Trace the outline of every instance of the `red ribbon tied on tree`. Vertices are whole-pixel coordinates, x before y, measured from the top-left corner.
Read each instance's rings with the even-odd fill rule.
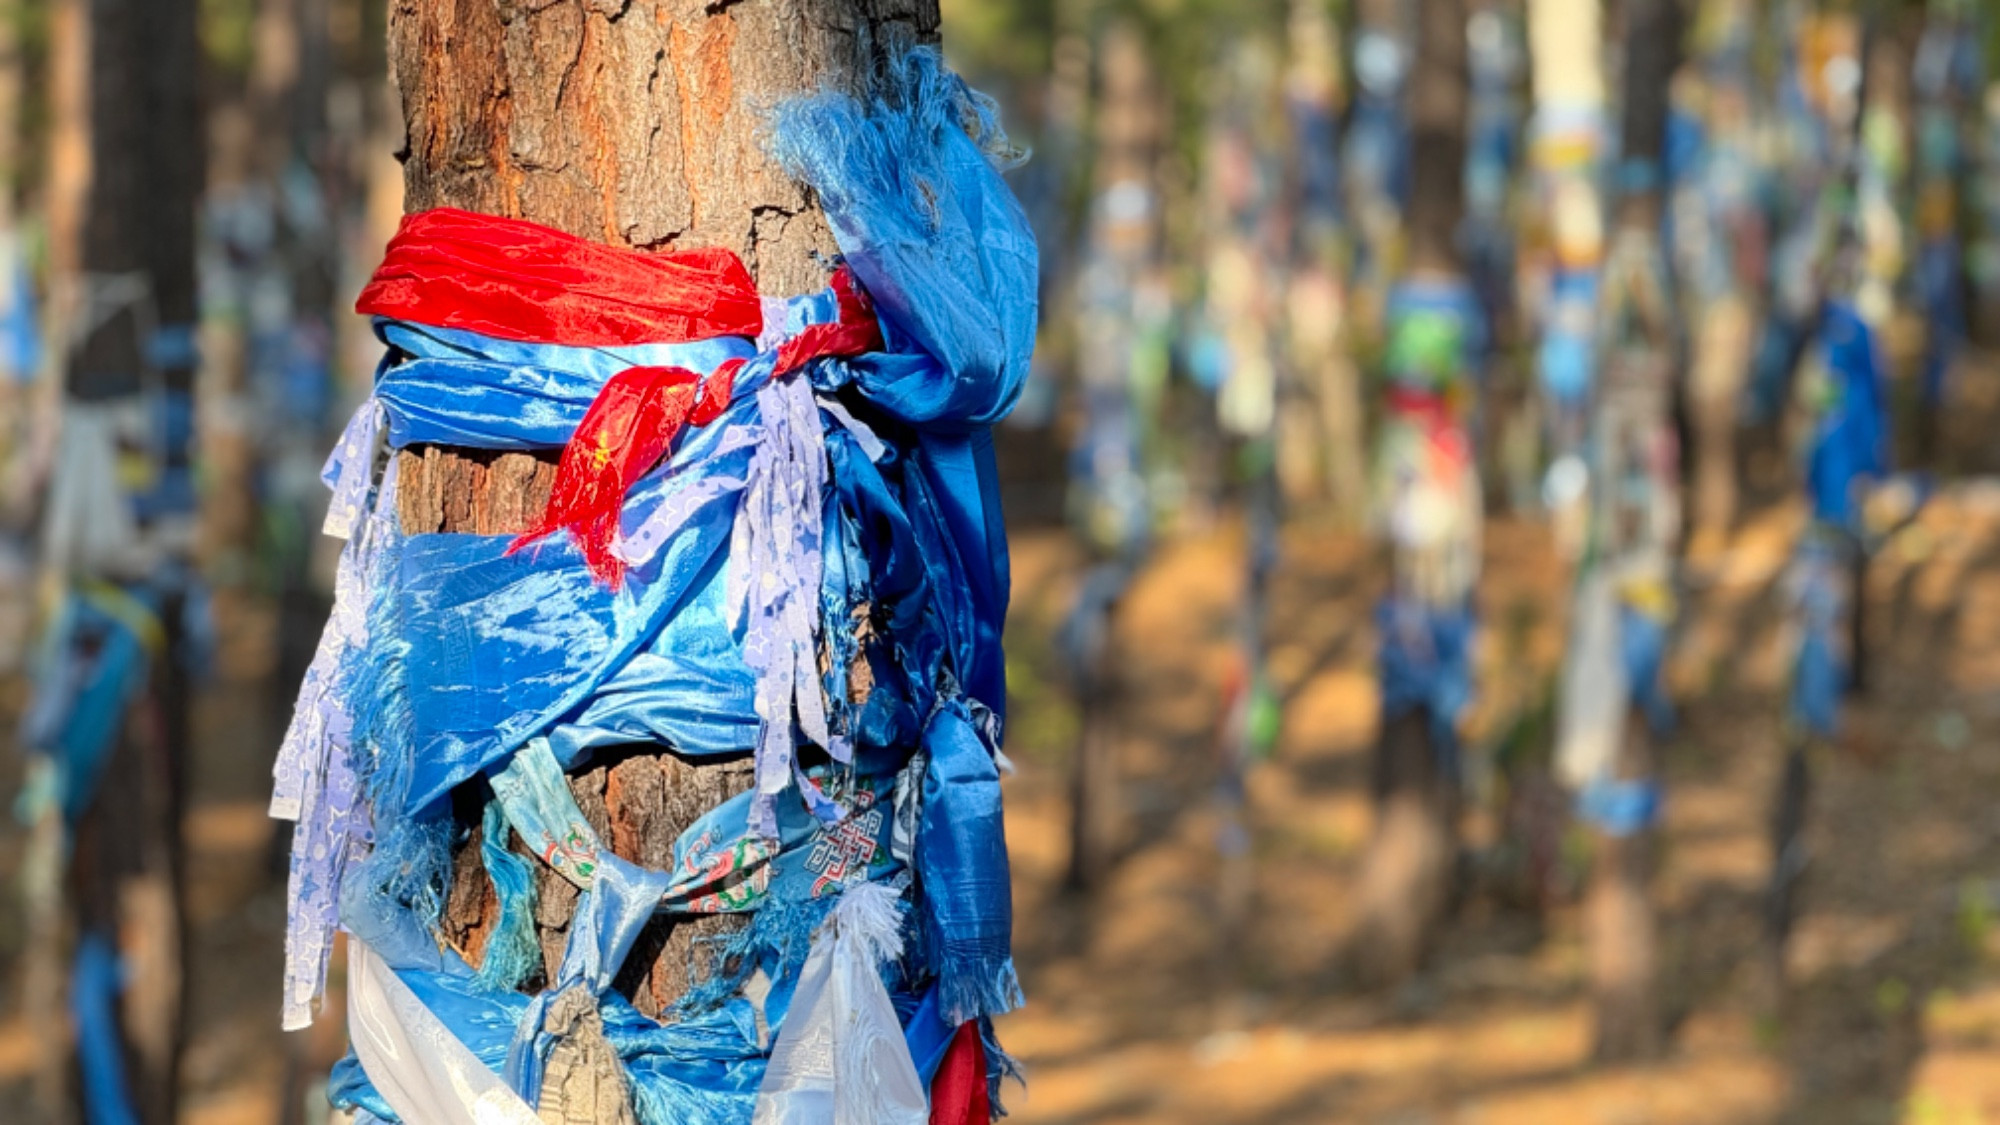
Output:
[[[624,497],[632,485],[662,457],[695,413],[698,388],[705,386],[695,372],[679,367],[631,367],[613,376],[595,398],[561,456],[551,494],[538,523],[511,543],[509,554],[560,529],[568,529],[593,573],[615,590],[622,581],[623,565],[610,551]],[[709,385],[719,386],[723,405],[727,404],[729,380],[743,361],[734,359],[718,368]],[[701,411],[706,419],[720,414],[721,406]],[[700,401],[704,409],[715,396],[706,393]]]
[[[441,207],[405,216],[385,251],[385,258],[357,300],[357,311],[431,326],[462,329],[501,339],[585,347],[687,342],[726,336],[756,336],[762,324],[762,310],[752,277],[738,256],[725,248],[664,252],[635,251],[592,242],[536,223]]]

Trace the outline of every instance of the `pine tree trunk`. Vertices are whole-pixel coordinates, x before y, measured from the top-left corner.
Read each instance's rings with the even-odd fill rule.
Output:
[[[1156,260],[1158,245],[1158,199],[1151,174],[1160,136],[1158,89],[1146,45],[1130,22],[1117,21],[1102,30],[1095,55],[1099,89],[1095,109],[1090,242],[1079,281],[1078,376],[1086,411],[1110,410],[1111,401],[1130,411],[1129,371],[1134,343],[1135,293]],[[1096,888],[1110,867],[1119,816],[1117,773],[1119,686],[1116,622],[1131,559],[1119,557],[1100,562],[1092,578],[1109,586],[1094,598],[1088,578],[1080,597],[1092,600],[1077,612],[1102,615],[1082,630],[1096,639],[1079,657],[1087,664],[1076,676],[1080,727],[1071,767],[1070,852],[1066,887],[1079,892]],[[1092,537],[1104,555],[1130,554],[1129,530],[1113,515],[1116,531]],[[1137,447],[1136,419],[1126,418],[1134,426],[1128,439]],[[1094,519],[1103,516],[1094,506],[1086,508]],[[1136,450],[1129,469],[1140,470]]]
[[[1374,747],[1375,825],[1363,870],[1357,924],[1348,944],[1353,967],[1366,984],[1400,986],[1423,965],[1449,909],[1457,850],[1458,783],[1434,744],[1430,715],[1421,708],[1385,724]],[[1467,15],[1464,0],[1419,0],[1415,58],[1405,95],[1411,140],[1411,177],[1407,221],[1410,276],[1435,280],[1464,277],[1454,236],[1464,214],[1463,183],[1468,117]]]
[[[1365,523],[1368,503],[1361,373],[1351,356],[1348,299],[1339,270],[1339,183],[1318,181],[1337,164],[1337,119],[1342,100],[1341,35],[1332,13],[1316,0],[1290,0],[1287,31],[1287,96],[1293,102],[1295,152],[1290,158],[1295,231],[1293,239],[1294,259],[1285,297],[1292,366],[1317,409],[1315,419],[1304,408],[1279,411],[1279,467],[1289,502],[1300,503],[1325,498],[1340,525],[1357,529]],[[1336,151],[1306,151],[1318,144]]]
[[[529,220],[600,242],[641,249],[723,246],[740,254],[768,296],[796,295],[824,286],[834,243],[810,194],[783,174],[759,147],[762,113],[779,99],[826,86],[849,87],[898,45],[937,40],[937,0],[394,0],[388,48],[407,130],[402,153],[407,211],[452,207]],[[693,820],[750,783],[748,760],[695,766],[667,752],[642,751],[601,760],[570,779],[581,808],[621,857],[656,868],[670,865],[674,840]],[[401,452],[399,512],[406,533],[523,531],[543,508],[556,455],[502,454],[432,447]],[[648,1015],[658,1015],[688,987],[694,939],[731,923],[721,919],[675,920],[662,917],[641,938],[618,985]],[[447,934],[477,962],[496,910],[474,836],[459,854],[446,921]],[[538,912],[548,975],[553,979],[576,899],[568,883],[538,868]]]
[[[203,137],[197,102],[199,61],[195,0],[66,0],[51,14],[54,110],[50,187],[50,261],[59,304],[52,344],[68,401],[99,403],[155,394],[152,405],[191,401],[194,378],[191,356],[157,354],[155,328],[191,330],[196,310],[194,263],[195,211],[202,178]],[[184,1023],[182,810],[189,739],[188,691],[180,594],[168,592],[157,606],[166,642],[152,657],[150,686],[126,713],[97,792],[73,830],[65,888],[72,935],[97,934],[113,943],[130,981],[118,1003],[122,1058],[133,1109],[146,1125],[175,1121]],[[80,297],[113,274],[144,281],[144,296],[80,334],[70,334]],[[185,560],[192,512],[171,512],[142,524],[140,532],[158,546],[163,570]],[[167,473],[188,466],[192,447],[172,441],[157,450],[156,468]],[[164,575],[119,573],[68,576],[134,580]]]
[[[1411,152],[1410,202],[1408,207],[1409,261],[1412,272],[1460,275],[1464,272],[1455,238],[1464,215],[1463,180],[1468,120],[1468,83],[1467,12],[1465,0],[1419,0],[1416,52],[1407,94]]]
[[[1624,835],[1597,834],[1594,874],[1585,908],[1596,1015],[1595,1052],[1603,1060],[1655,1058],[1665,1046],[1665,1028],[1660,1008],[1657,924],[1649,891],[1657,851],[1656,830],[1650,825]],[[1657,256],[1663,204],[1658,174],[1665,153],[1670,81],[1679,59],[1680,21],[1676,0],[1627,0],[1625,9],[1624,92],[1621,148],[1628,161],[1651,160],[1656,174],[1653,187],[1630,191],[1620,202],[1621,237],[1646,241]],[[1635,706],[1628,718],[1613,771],[1619,779],[1657,782],[1660,765],[1645,718]],[[1672,366],[1656,361],[1672,347],[1667,332],[1659,331],[1634,371],[1665,378]],[[1668,389],[1657,386],[1648,398],[1657,414],[1641,421],[1657,434],[1671,429]],[[1614,553],[1648,545],[1627,542],[1633,533],[1615,526],[1607,530]],[[1605,371],[1605,381],[1646,376],[1629,372]],[[1676,487],[1678,480],[1653,478],[1654,489]],[[1615,354],[1609,363],[1628,362]]]

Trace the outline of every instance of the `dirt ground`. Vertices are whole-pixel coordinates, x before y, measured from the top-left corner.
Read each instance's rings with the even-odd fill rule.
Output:
[[[2000,1123],[2000,783],[2000,477],[1955,481],[1877,561],[1868,586],[1876,661],[1872,691],[1850,708],[1841,745],[1818,758],[1802,917],[1786,968],[1789,997],[1775,1013],[1761,1001],[1759,897],[1769,862],[1764,828],[1779,757],[1779,690],[1787,663],[1779,583],[1803,514],[1790,502],[1753,509],[1727,546],[1695,567],[1671,675],[1683,717],[1666,750],[1670,793],[1658,881],[1674,1047],[1657,1065],[1593,1068],[1575,906],[1537,913],[1468,895],[1430,972],[1394,996],[1361,996],[1344,988],[1334,961],[1369,824],[1366,760],[1375,714],[1370,607],[1380,584],[1379,556],[1365,538],[1303,524],[1286,529],[1270,619],[1270,667],[1285,716],[1274,754],[1249,779],[1251,922],[1239,933],[1220,932],[1215,732],[1243,566],[1243,536],[1230,525],[1162,545],[1118,616],[1117,859],[1104,885],[1086,897],[1065,894],[1067,766],[1077,724],[1049,637],[1069,605],[1082,556],[1048,523],[1016,530],[1009,750],[1020,770],[1006,791],[1017,896],[1017,948],[1031,1004],[1000,1027],[1029,1076],[1008,1098],[1016,1122],[1103,1125],[1804,1123]],[[188,1125],[261,1125],[278,1120],[284,1088],[288,1040],[276,1030],[285,889],[265,807],[269,764],[290,686],[271,684],[271,615],[247,603],[226,606],[218,678],[200,697],[190,820],[193,1032],[186,1070]],[[1487,743],[1546,692],[1561,643],[1562,578],[1541,525],[1502,518],[1488,532],[1475,744]],[[19,908],[0,899],[0,1120],[9,1121],[46,1033],[18,1015]],[[0,829],[0,872],[12,873],[21,850],[18,830]],[[18,765],[0,753],[0,793],[11,792]],[[1494,837],[1487,816],[1467,825],[1475,845]]]
[[[1762,1004],[1760,894],[1768,871],[1767,814],[1779,758],[1777,698],[1785,664],[1777,586],[1801,515],[1789,505],[1757,513],[1705,575],[1672,671],[1683,718],[1669,745],[1666,847],[1658,882],[1674,1050],[1655,1066],[1592,1068],[1577,909],[1561,904],[1544,917],[1473,897],[1463,905],[1429,974],[1395,996],[1361,997],[1342,989],[1335,959],[1370,822],[1366,783],[1373,717],[1370,548],[1351,537],[1297,530],[1287,536],[1272,622],[1271,668],[1286,705],[1276,753],[1251,776],[1255,923],[1228,937],[1214,927],[1220,875],[1211,745],[1242,549],[1228,534],[1168,548],[1135,588],[1120,626],[1129,711],[1123,742],[1121,860],[1105,887],[1081,899],[1059,891],[1066,851],[1063,752],[1014,727],[1021,772],[1009,794],[1021,951],[1032,1003],[1001,1028],[1030,1074],[1016,1107],[1022,1123],[1606,1123],[2000,1122],[2000,936],[1988,932],[1999,894],[2000,814],[1991,805],[2000,759],[2000,487],[1972,484],[1942,498],[1870,578],[1880,669],[1871,696],[1851,711],[1843,747],[1820,758],[1810,833],[1814,859],[1786,972],[1792,995],[1774,1016]],[[1484,698],[1473,729],[1496,729],[1546,687],[1561,631],[1543,529],[1504,523],[1492,529],[1482,601]],[[1035,539],[1017,545],[1020,625],[1061,610],[1067,544]],[[1474,816],[1472,841],[1492,835]]]

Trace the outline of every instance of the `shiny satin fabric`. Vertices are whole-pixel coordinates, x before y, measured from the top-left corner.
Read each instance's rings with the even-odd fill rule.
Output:
[[[735,866],[746,857],[735,845],[747,835],[750,794],[741,794],[699,819],[677,841],[673,882],[610,857],[582,901],[556,986],[535,998],[482,984],[456,956],[367,923],[390,920],[355,915],[357,941],[394,980],[369,986],[393,993],[398,984],[422,1005],[423,1013],[401,1008],[399,1036],[409,1041],[436,1042],[427,1012],[489,1070],[507,1072],[512,1088],[532,1103],[549,1042],[539,1029],[546,1001],[574,984],[598,991],[606,1035],[630,1076],[644,1122],[744,1122],[763,1082],[768,1043],[759,1038],[756,1008],[738,994],[707,1010],[687,1013],[664,1027],[640,1014],[607,986],[656,901],[682,913],[752,912],[778,902],[836,902],[848,885],[892,882],[902,866],[891,857],[889,806],[894,777],[875,777],[844,794],[860,813],[835,827],[818,823],[798,804],[784,806],[780,846],[771,854],[750,856],[752,867]],[[915,995],[900,989],[893,998],[904,1012],[903,1041],[920,1076],[927,1080],[940,1063],[955,1028],[941,1021],[936,986]],[[366,1071],[350,1062],[335,1071],[332,1093],[337,1103],[360,1106],[387,1120],[430,1121],[426,1115],[409,1116],[406,1090],[383,1091],[376,1072],[384,1064],[364,1052]],[[760,945],[740,973],[760,969],[777,984],[763,1002],[763,1021],[774,1030],[785,1022],[805,950]]]
[[[443,327],[379,318],[374,322],[377,335],[391,351],[377,375],[375,395],[388,409],[390,446],[432,443],[498,450],[558,449],[565,446],[606,381],[630,367],[680,367],[707,374],[728,359],[747,359],[756,353],[752,342],[736,336],[681,343],[598,348],[516,342]]]
[[[348,1024],[357,1060],[367,1069],[379,1107],[378,1117],[391,1116],[428,1125],[539,1125],[540,1120],[527,1102],[512,1090],[446,1026],[436,1013],[363,942],[349,941]]]
[[[940,976],[942,1014],[953,1026],[1019,1005],[1020,993],[1011,959],[1011,899],[998,770],[963,703],[955,700],[942,705],[932,718],[924,744],[928,759],[918,853],[919,873],[933,891],[927,929],[931,959]]]
[[[947,532],[953,551],[932,559],[933,589],[953,601],[938,616],[948,630],[958,678],[968,694],[995,708],[1004,708],[1004,671],[998,659],[1009,577],[989,426],[1011,410],[1028,375],[1038,318],[1038,253],[1026,216],[995,170],[997,126],[989,103],[970,92],[931,51],[912,51],[898,60],[885,83],[896,95],[867,103],[832,94],[780,106],[773,129],[772,149],[794,174],[814,187],[846,262],[871,296],[883,323],[886,350],[826,368],[828,383],[849,385],[870,405],[916,429],[916,474],[905,475],[905,496],[914,517]]]
[[[402,815],[420,815],[464,781],[498,763],[528,738],[552,727],[551,743],[566,769],[588,748],[619,743],[658,742],[694,758],[740,752],[752,746],[759,726],[753,707],[754,679],[728,629],[721,569],[733,512],[712,504],[666,546],[644,580],[615,593],[595,582],[574,545],[558,539],[510,556],[507,536],[412,536],[404,546],[400,576],[413,730],[409,795]]]
[[[420,813],[458,784],[503,758],[531,735],[551,728],[551,741],[566,768],[586,749],[608,744],[659,741],[695,757],[745,750],[755,737],[754,680],[726,626],[722,566],[735,514],[726,492],[698,505],[620,591],[598,584],[568,538],[550,538],[509,555],[510,537],[451,534],[414,535],[405,542],[398,581],[414,723],[407,815]],[[631,359],[663,361],[702,371],[751,354],[747,340],[723,340],[621,351],[512,343],[395,322],[378,322],[378,334],[406,360],[382,369],[376,395],[386,410],[391,446],[434,439],[481,448],[543,448],[565,444],[602,382]],[[713,478],[742,478],[751,446],[732,438],[732,426],[755,427],[755,398],[745,398],[710,426],[691,431],[663,465],[633,490],[625,505],[624,529],[635,533],[653,512]]]
[[[624,955],[616,936],[653,911],[750,913],[731,972],[768,974],[761,1023],[781,1029],[806,953],[799,938],[850,885],[886,882],[913,899],[917,940],[887,979],[917,1073],[928,1081],[959,1027],[1020,1003],[1010,955],[1011,902],[995,755],[1005,689],[1000,639],[1009,585],[989,426],[1017,397],[1034,335],[1036,275],[1032,235],[983,147],[963,130],[969,95],[930,52],[919,52],[886,77],[903,91],[871,106],[822,97],[776,115],[774,146],[799,154],[807,137],[845,137],[794,169],[824,200],[847,262],[874,303],[885,350],[854,357],[820,356],[789,377],[786,420],[811,423],[826,458],[816,615],[835,670],[822,676],[834,745],[779,794],[775,840],[756,832],[751,792],[724,802],[681,835],[671,872],[632,874],[636,892],[601,925],[578,925],[560,978],[595,988]],[[740,358],[729,409],[682,438],[626,495],[613,548],[630,569],[617,591],[596,582],[569,540],[554,536],[509,555],[505,536],[415,535],[398,544],[381,642],[407,681],[397,722],[362,724],[380,743],[372,797],[377,826],[438,821],[454,785],[505,770],[517,748],[540,736],[565,769],[612,745],[648,744],[696,758],[748,754],[758,742],[757,684],[729,596],[739,512],[756,480],[751,466],[770,433],[757,392],[770,386],[784,343],[837,316],[838,293],[759,308],[767,322],[734,325],[729,337],[674,344],[658,333],[610,347],[537,321],[495,328],[489,262],[438,258],[468,311],[415,314],[434,293],[392,252],[394,293],[370,305],[390,354],[376,392],[391,446],[433,441],[490,450],[562,447],[607,379],[638,362],[706,372]],[[599,1010],[645,1123],[749,1121],[770,1043],[734,976],[689,997],[674,1022],[662,1027],[604,991]],[[486,1068],[502,1069],[514,1044],[516,1091],[533,1087],[542,1002],[481,986],[469,967],[426,934],[416,909],[370,901],[356,879],[341,894],[343,919]],[[334,1100],[394,1117],[358,1067],[342,1067]],[[875,684],[864,700],[849,700],[843,675],[851,659],[866,662]],[[572,282],[569,262],[527,269],[528,286]],[[825,820],[806,807],[806,781],[839,809]],[[591,301],[606,296],[593,279],[576,286]],[[993,1073],[1009,1065],[986,1038]]]
[[[720,247],[664,253],[637,252],[594,243],[534,223],[440,207],[405,216],[386,249],[384,261],[357,300],[356,312],[467,330],[502,339],[563,342],[583,346],[677,342],[723,336],[756,336],[762,320],[759,298],[748,271],[734,253]]]
[[[531,1103],[539,1103],[544,1069],[555,1040],[543,1027],[546,1010],[553,999],[574,988],[586,989],[601,1002],[643,928],[653,916],[671,878],[668,873],[647,870],[608,854],[600,854],[594,880],[577,903],[568,941],[555,981],[532,1000],[510,1043],[505,1073],[509,1086]]]
[[[1857,484],[1887,472],[1887,423],[1881,372],[1883,368],[1874,332],[1850,302],[1830,301],[1822,315],[1821,333],[1824,349],[1828,399],[1818,420],[1808,470],[1814,518],[1852,530],[1860,528],[1861,504]]]

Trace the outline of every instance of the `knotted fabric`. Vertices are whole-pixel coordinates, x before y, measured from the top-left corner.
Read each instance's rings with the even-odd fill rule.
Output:
[[[782,301],[759,298],[735,256],[719,250],[661,255],[607,248],[523,222],[444,210],[409,217],[360,303],[387,349],[374,388],[328,463],[329,532],[347,539],[336,606],[279,757],[273,814],[295,819],[285,1022],[309,1022],[337,922],[364,951],[380,1005],[355,1018],[402,1021],[384,1043],[421,1042],[432,1023],[451,1034],[449,1059],[389,1050],[343,1063],[332,1096],[378,1120],[408,1119],[433,1094],[471,1086],[533,1106],[552,1058],[570,1073],[616,1054],[639,1122],[748,1121],[761,1098],[782,1096],[763,1071],[796,987],[828,913],[850,888],[874,883],[913,908],[887,915],[908,939],[879,973],[885,1003],[857,993],[858,1011],[895,1014],[899,1046],[926,1084],[966,1026],[990,1088],[1012,1064],[992,1045],[988,1018],[1019,1003],[996,759],[1005,689],[999,641],[1009,583],[989,429],[1013,405],[1035,333],[1036,253],[1024,216],[996,172],[1005,145],[987,103],[920,49],[890,67],[867,100],[826,93],[778,107],[772,149],[819,197],[844,258],[827,291]],[[681,834],[670,870],[641,870],[604,850],[560,777],[608,750],[650,745],[694,762],[751,758],[756,782]],[[518,993],[533,956],[509,929],[532,917],[533,884],[507,847],[482,849],[502,910],[479,972],[439,938],[457,827],[447,797],[468,782],[491,788],[488,833],[514,836],[583,890],[569,948],[548,992]],[[385,445],[562,451],[551,501],[525,535],[403,534]],[[610,985],[639,926],[658,912],[749,916],[664,1027],[640,1014]],[[506,1081],[497,1086],[453,1079],[469,1057]],[[760,972],[773,986],[753,1003],[743,985]]]

